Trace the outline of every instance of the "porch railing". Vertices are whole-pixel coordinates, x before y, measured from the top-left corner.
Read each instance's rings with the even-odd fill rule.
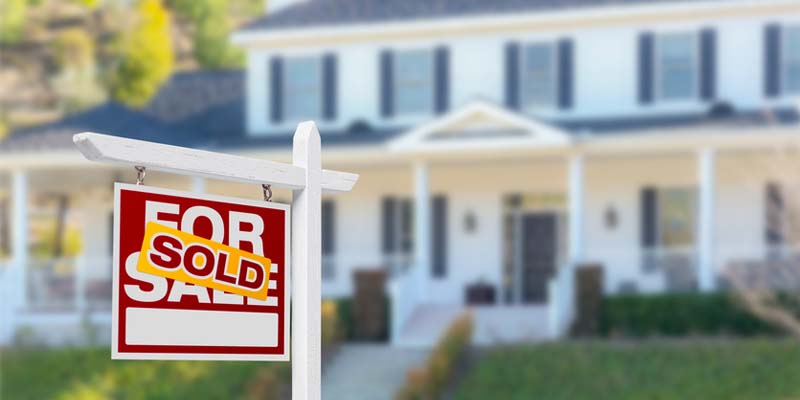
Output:
[[[34,312],[77,312],[110,310],[112,289],[111,270],[111,260],[107,258],[72,257],[66,258],[35,260],[29,261],[25,272],[25,278],[24,282],[26,295],[21,306],[23,310]]]
[[[412,315],[416,307],[421,300],[424,289],[425,269],[413,264],[403,272],[394,274],[390,280],[389,287],[391,298],[391,339],[395,344],[400,337],[403,328],[405,324]]]

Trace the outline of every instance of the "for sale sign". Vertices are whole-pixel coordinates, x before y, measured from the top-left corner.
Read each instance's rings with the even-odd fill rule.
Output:
[[[289,316],[289,209],[287,205],[203,195],[117,183],[115,190],[112,359],[261,360],[288,361]]]

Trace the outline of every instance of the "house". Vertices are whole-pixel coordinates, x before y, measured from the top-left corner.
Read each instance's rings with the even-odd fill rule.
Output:
[[[71,134],[87,130],[278,160],[288,160],[291,133],[300,120],[314,119],[322,132],[325,166],[361,174],[354,192],[323,199],[323,295],[331,298],[350,294],[354,269],[383,268],[390,274],[392,341],[400,345],[430,345],[449,320],[465,308],[468,288],[487,287],[495,300],[475,307],[479,343],[563,337],[574,314],[574,271],[585,263],[601,264],[606,294],[721,289],[729,264],[740,261],[793,256],[798,232],[792,224],[800,125],[795,101],[800,92],[800,3],[786,0],[568,0],[438,0],[272,0],[267,15],[238,30],[231,39],[248,53],[246,70],[176,74],[146,109],[136,111],[111,103],[46,126],[24,129],[0,143],[0,204],[5,204],[6,232],[0,232],[0,253],[11,254],[2,276],[2,339],[8,342],[21,327],[66,337],[92,323],[107,323],[109,314],[111,183],[135,179],[132,169],[86,163],[71,145]],[[261,188],[157,173],[148,174],[146,184],[257,198]],[[38,227],[49,215],[59,230],[82,237],[81,251],[71,255],[59,246],[37,246],[53,232]]]

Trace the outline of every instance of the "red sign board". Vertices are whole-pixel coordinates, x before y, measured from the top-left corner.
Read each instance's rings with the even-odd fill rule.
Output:
[[[286,362],[289,358],[289,205],[259,201],[250,201],[118,183],[115,188],[112,354],[113,359],[261,360]]]

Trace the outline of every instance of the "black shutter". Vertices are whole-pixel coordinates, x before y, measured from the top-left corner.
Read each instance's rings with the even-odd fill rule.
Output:
[[[435,110],[438,115],[448,110],[449,106],[449,51],[447,47],[442,46],[437,48],[435,52]]]
[[[270,101],[270,120],[274,123],[280,123],[283,118],[283,62],[282,58],[276,56],[271,59],[270,64],[270,86],[271,90]]]
[[[560,109],[570,109],[573,104],[574,76],[573,47],[573,41],[570,39],[562,39],[559,43],[558,47],[559,67],[559,84],[558,101]]]
[[[335,204],[333,200],[323,200],[321,206],[321,251],[322,255],[332,255],[335,251],[335,231],[336,229],[335,224],[336,220],[335,215]]]
[[[780,185],[773,183],[767,183],[765,194],[765,240],[767,244],[772,246],[781,245],[784,241],[784,236],[783,227],[785,223],[784,218],[784,200]]]
[[[519,83],[520,79],[520,60],[519,58],[520,46],[517,42],[507,43],[505,49],[505,102],[506,106],[512,109],[520,109],[520,88]]]
[[[337,89],[338,85],[337,78],[337,59],[335,54],[326,54],[323,58],[323,116],[325,120],[333,120],[336,118],[337,110]]]
[[[400,201],[401,227],[401,250],[407,253],[412,251],[414,242],[413,221],[413,203],[411,199],[405,199]]]
[[[383,50],[380,55],[380,95],[381,115],[384,117],[390,117],[394,114],[393,75],[393,53],[389,50]]]
[[[655,188],[649,187],[641,189],[640,196],[641,221],[640,231],[641,247],[647,249],[655,247],[657,243],[657,193]]]
[[[385,197],[382,201],[382,248],[384,256],[395,252],[396,235],[395,223],[396,225],[396,200],[391,197]]]
[[[654,78],[654,35],[651,33],[642,33],[639,38],[638,53],[639,57],[638,78],[638,83],[639,87],[638,94],[640,104],[647,104],[652,103],[654,96],[653,84]]]
[[[716,33],[714,29],[708,28],[701,31],[701,99],[709,101],[714,100],[716,97],[716,39]]]
[[[772,98],[779,96],[781,91],[781,69],[780,65],[781,53],[781,27],[776,24],[770,24],[765,28],[764,59],[764,83],[765,97]]]
[[[448,217],[447,219],[448,207],[447,198],[442,195],[433,197],[432,214],[432,219],[433,223],[432,230],[432,276],[440,278],[447,276],[447,258],[448,242],[447,238],[448,224]]]

